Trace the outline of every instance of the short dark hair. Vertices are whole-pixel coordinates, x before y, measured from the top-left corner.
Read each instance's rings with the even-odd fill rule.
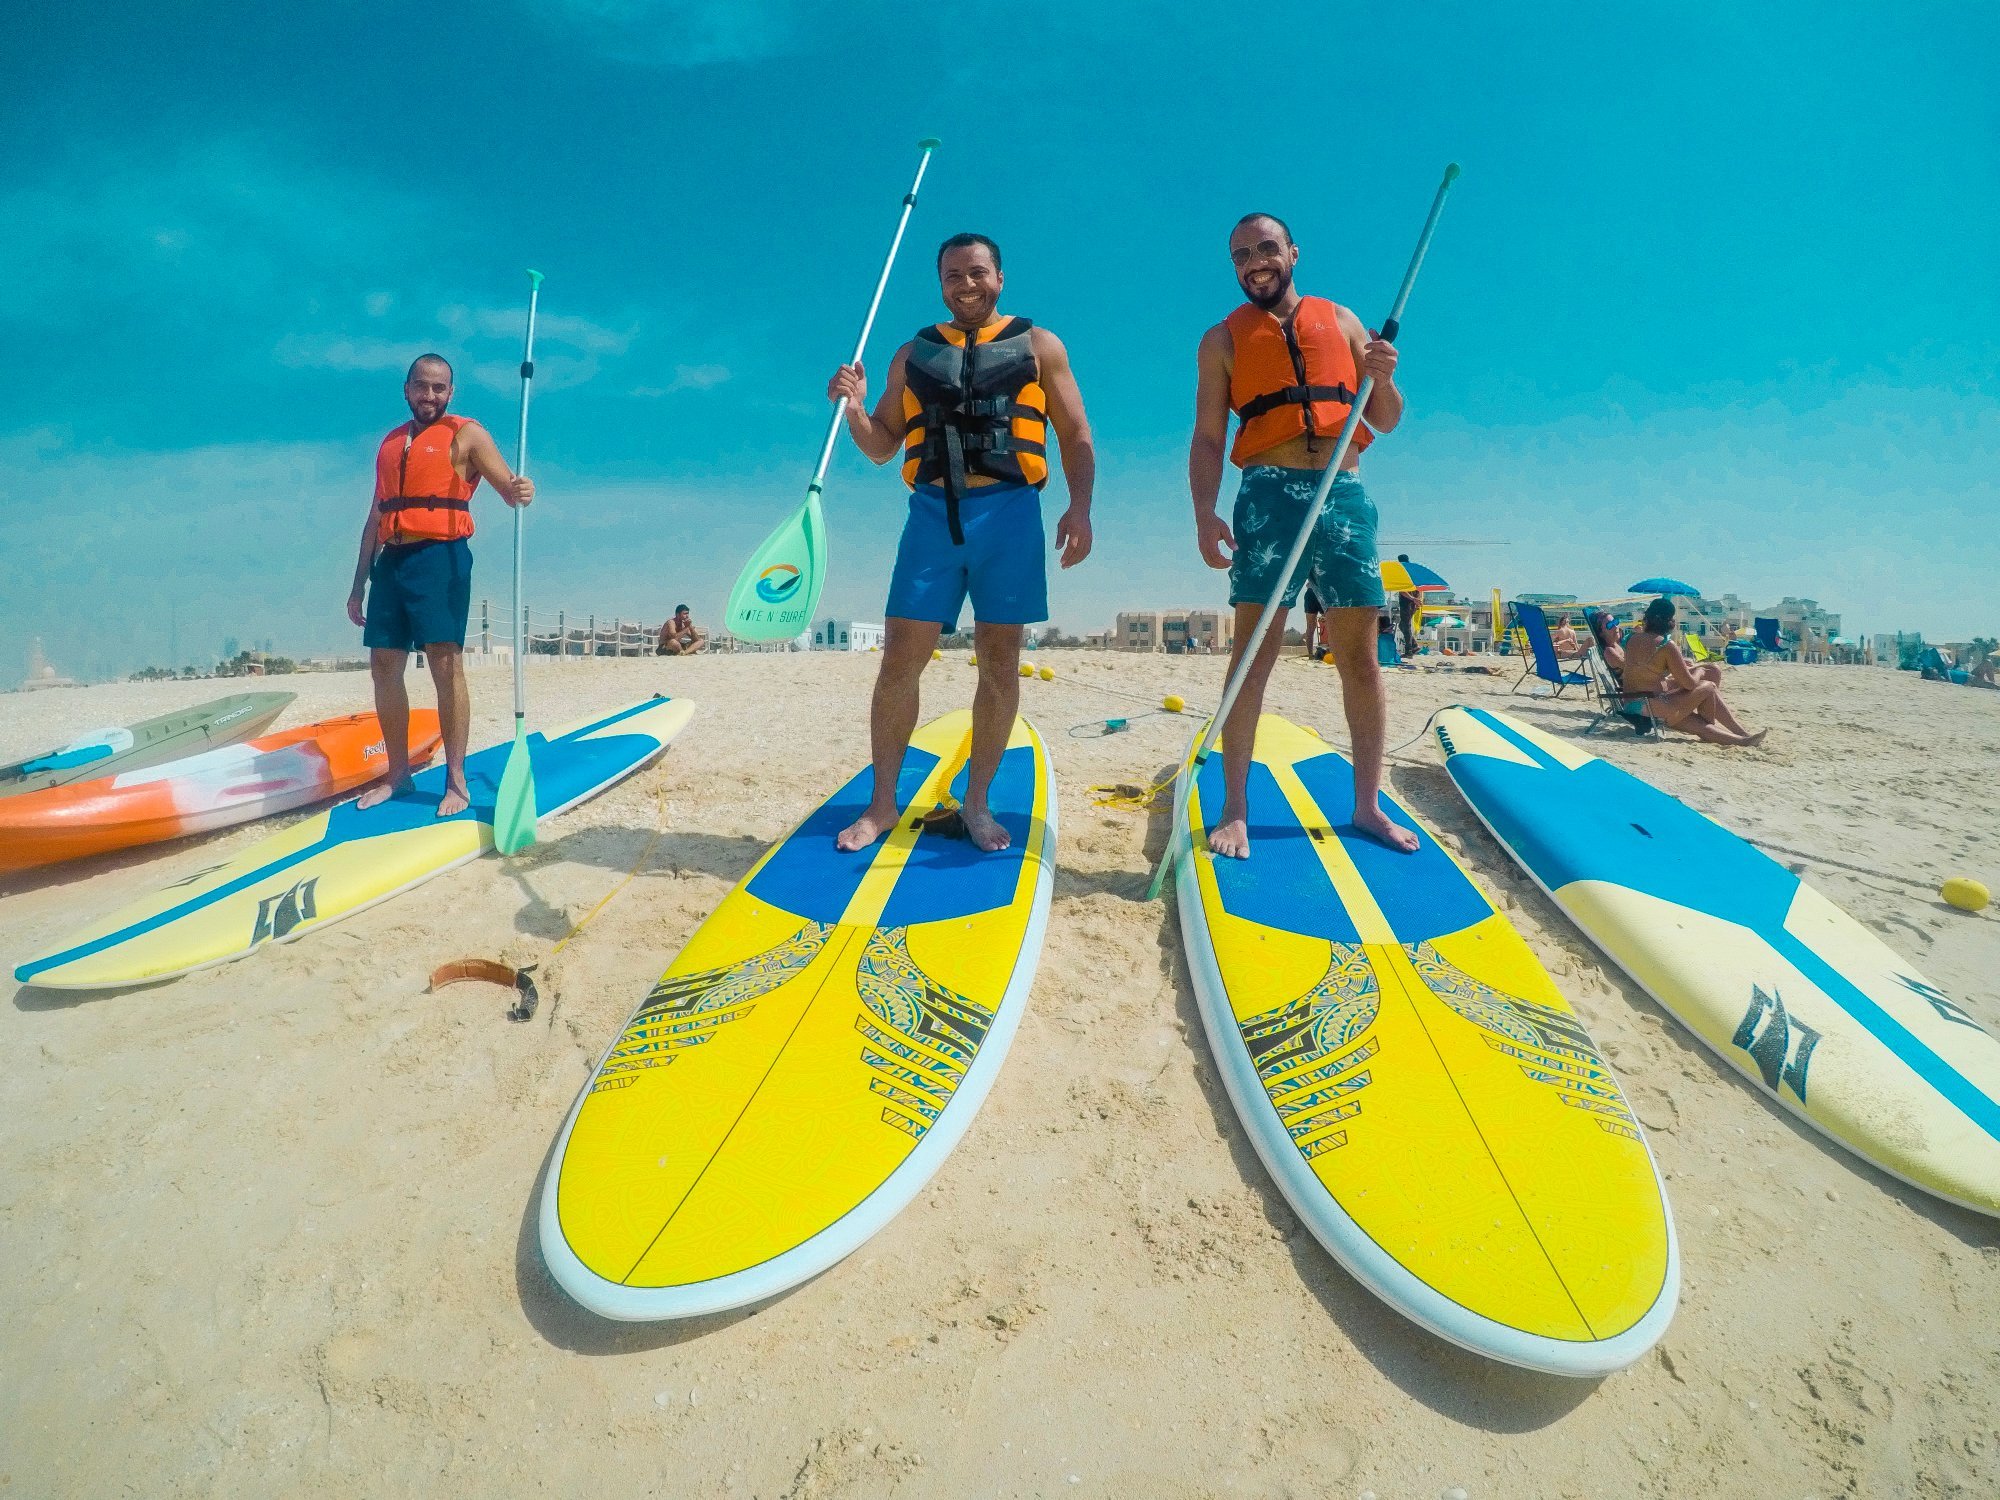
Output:
[[[1676,607],[1671,597],[1661,596],[1647,606],[1644,616],[1644,626],[1650,633],[1665,634],[1672,626],[1676,617]]]
[[[1287,244],[1295,243],[1289,225],[1277,215],[1266,212],[1252,212],[1241,217],[1232,228],[1231,233],[1249,223],[1261,219],[1270,221],[1277,225],[1283,233]]]
[[[448,378],[455,380],[455,374],[449,361],[435,351],[419,355],[411,364],[406,374],[406,383],[414,377],[416,369],[421,365],[431,363],[441,365],[446,369]]]
[[[683,603],[675,606],[675,614],[686,612],[691,613],[690,607],[687,604]]]
[[[1001,251],[996,242],[986,235],[974,232],[963,232],[951,236],[942,242],[937,253],[937,269],[941,271],[943,257],[950,250],[984,246],[991,255],[996,271],[1002,269]]]

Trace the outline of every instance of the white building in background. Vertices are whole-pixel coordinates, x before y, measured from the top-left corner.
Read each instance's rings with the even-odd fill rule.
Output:
[[[27,672],[18,690],[25,692],[78,685],[74,679],[62,676],[46,661],[40,637],[34,637],[31,642],[26,657]]]
[[[880,649],[884,642],[885,628],[883,624],[829,618],[813,626],[804,637],[807,649],[828,650],[866,651]]]

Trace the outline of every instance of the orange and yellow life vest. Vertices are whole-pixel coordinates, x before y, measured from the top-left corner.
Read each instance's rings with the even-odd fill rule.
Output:
[[[1234,347],[1229,401],[1240,422],[1230,458],[1238,467],[1247,466],[1256,455],[1300,435],[1335,440],[1351,409],[1360,381],[1352,350],[1338,322],[1336,305],[1324,298],[1302,297],[1289,322],[1282,322],[1266,310],[1245,302],[1225,319]],[[1375,437],[1365,423],[1357,427],[1350,451],[1358,455]]]
[[[955,518],[956,499],[968,490],[971,476],[1041,488],[1049,478],[1046,451],[1047,397],[1039,383],[1029,318],[1015,317],[972,332],[948,323],[922,329],[913,339],[905,366],[904,414],[906,422],[903,477],[910,486],[936,485],[944,489]]]
[[[382,544],[469,538],[475,530],[469,501],[479,480],[459,477],[450,457],[455,436],[471,419],[447,414],[419,432],[414,421],[401,424],[384,438],[377,455],[375,497],[378,542]]]

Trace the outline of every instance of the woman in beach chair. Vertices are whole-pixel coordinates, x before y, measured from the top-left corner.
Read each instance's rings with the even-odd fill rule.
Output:
[[[1669,638],[1676,614],[1672,599],[1660,598],[1649,605],[1642,622],[1623,648],[1622,684],[1628,694],[1647,694],[1649,711],[1658,723],[1715,744],[1749,747],[1760,745],[1769,731],[1748,732],[1736,718],[1723,699],[1717,681],[1691,669],[1679,647]]]
[[[1551,625],[1551,640],[1557,660],[1580,660],[1586,648],[1571,623],[1568,616],[1564,614],[1557,617]]]

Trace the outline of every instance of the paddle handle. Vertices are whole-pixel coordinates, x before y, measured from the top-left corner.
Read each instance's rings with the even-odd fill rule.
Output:
[[[1363,377],[1338,438],[1336,447],[1257,621],[1243,645],[1217,709],[1200,736],[1180,782],[1175,786],[1176,812],[1173,834],[1157,865],[1148,889],[1148,899],[1157,898],[1179,852],[1179,831],[1195,777],[1210,754],[1277,614],[1290,579],[1304,554],[1347,455],[1375,384],[1372,376]],[[1447,166],[1389,314],[1381,324],[1381,337],[1392,342],[1400,327],[1400,320],[1433,236],[1449,189],[1461,172],[1455,162]]]
[[[902,201],[902,210],[857,338],[853,355],[847,363],[857,364],[861,361],[931,157],[941,143],[936,138],[926,138],[919,143],[921,154],[914,178]],[[840,397],[836,402],[823,445],[807,492],[808,502],[821,491],[848,404],[847,397]]]
[[[513,506],[513,676],[514,708],[518,734],[525,717],[524,658],[526,630],[523,614],[524,536],[522,506]],[[531,269],[527,271],[531,287],[521,368],[521,391],[514,472],[518,476],[526,474],[528,459],[528,424],[532,383],[534,338],[542,273]]]

